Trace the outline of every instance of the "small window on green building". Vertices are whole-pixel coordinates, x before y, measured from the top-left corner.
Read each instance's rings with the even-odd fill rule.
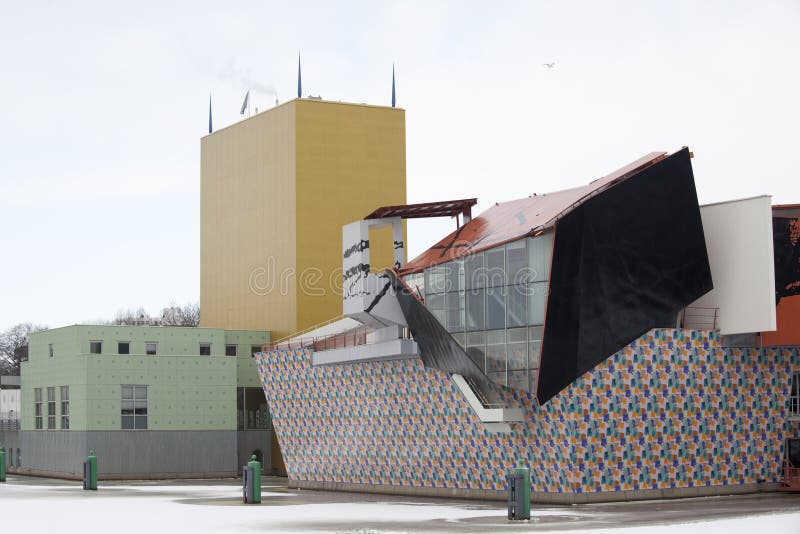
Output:
[[[93,354],[102,354],[102,342],[100,341],[90,341],[90,353]]]
[[[145,354],[148,355],[157,355],[158,351],[158,344],[155,342],[146,342],[145,345]]]
[[[257,353],[262,352],[262,346],[260,345],[252,345],[251,348],[251,357],[255,357],[255,356]]]
[[[199,354],[202,356],[210,356],[211,354],[211,343],[200,343],[199,348]]]
[[[123,355],[129,355],[130,353],[130,342],[118,342],[118,354]]]
[[[228,356],[232,357],[236,357],[238,353],[238,346],[234,344],[229,344],[225,346],[225,355]]]
[[[49,344],[48,346],[49,350],[49,357],[51,357],[51,359],[54,355],[54,351],[53,344]]]

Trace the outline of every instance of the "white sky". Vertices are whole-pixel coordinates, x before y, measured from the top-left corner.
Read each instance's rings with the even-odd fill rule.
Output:
[[[701,203],[770,193],[775,203],[800,203],[795,157],[800,115],[800,1],[731,2],[263,2],[21,2],[0,0],[0,323],[0,330],[24,320],[55,326],[112,317],[118,309],[141,306],[155,313],[163,304],[199,300],[199,138],[207,132],[208,93],[213,93],[215,129],[236,122],[246,87],[259,88],[253,103],[265,110],[276,98],[265,90],[273,87],[282,103],[296,95],[297,52],[303,52],[303,91],[329,100],[390,104],[391,64],[396,62],[398,106],[407,109],[407,166],[409,203],[478,196],[477,213],[498,202],[586,183],[650,151],[690,146]],[[410,223],[410,250],[412,257],[454,228],[451,219]]]

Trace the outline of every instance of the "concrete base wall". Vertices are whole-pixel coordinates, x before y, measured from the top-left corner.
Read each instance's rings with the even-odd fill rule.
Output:
[[[0,446],[5,450],[6,460],[7,472],[12,473],[17,472],[18,457],[21,457],[20,448],[20,431],[12,431],[0,430]]]
[[[249,461],[252,454],[258,449],[261,453],[262,471],[266,472],[270,472],[272,468],[270,451],[271,441],[271,431],[267,430],[246,430],[237,432],[237,436],[238,466],[244,466]],[[241,467],[239,467],[239,473],[241,476]]]
[[[727,495],[777,491],[777,483],[752,483],[746,484],[680,488],[652,489],[629,491],[605,491],[590,493],[563,493],[531,492],[531,502],[538,504],[577,504],[645,500],[654,500]],[[400,486],[308,481],[299,481],[289,479],[288,488],[334,491],[427,497],[458,498],[463,499],[507,501],[508,497],[507,491],[455,488]]]
[[[98,460],[99,479],[201,478],[237,476],[239,470],[237,452],[237,431],[152,431],[24,431],[20,432],[20,447],[22,451],[22,465],[18,472],[37,475],[76,478],[82,477],[83,462],[89,450],[94,450]]]

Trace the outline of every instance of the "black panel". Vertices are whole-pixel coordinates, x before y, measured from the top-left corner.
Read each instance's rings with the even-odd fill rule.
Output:
[[[496,391],[480,368],[466,353],[450,334],[424,305],[411,293],[407,287],[391,270],[387,270],[403,314],[419,347],[421,360],[426,367],[435,368],[450,373],[457,373],[472,381],[480,390],[484,397],[493,403],[496,399]]]
[[[773,218],[773,236],[775,271],[776,304],[784,297],[800,295],[800,236],[796,235],[800,232],[800,218]]]
[[[537,394],[540,403],[546,402],[574,380],[652,328],[674,327],[680,310],[713,288],[688,148],[684,149],[603,192],[578,207],[557,223]]]

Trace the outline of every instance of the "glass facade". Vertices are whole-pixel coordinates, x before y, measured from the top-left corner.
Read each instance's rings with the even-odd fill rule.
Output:
[[[495,383],[522,390],[533,391],[538,370],[548,285],[553,238],[552,232],[543,235],[519,240],[426,269],[423,280],[415,278],[429,310],[463,347],[469,356]]]

